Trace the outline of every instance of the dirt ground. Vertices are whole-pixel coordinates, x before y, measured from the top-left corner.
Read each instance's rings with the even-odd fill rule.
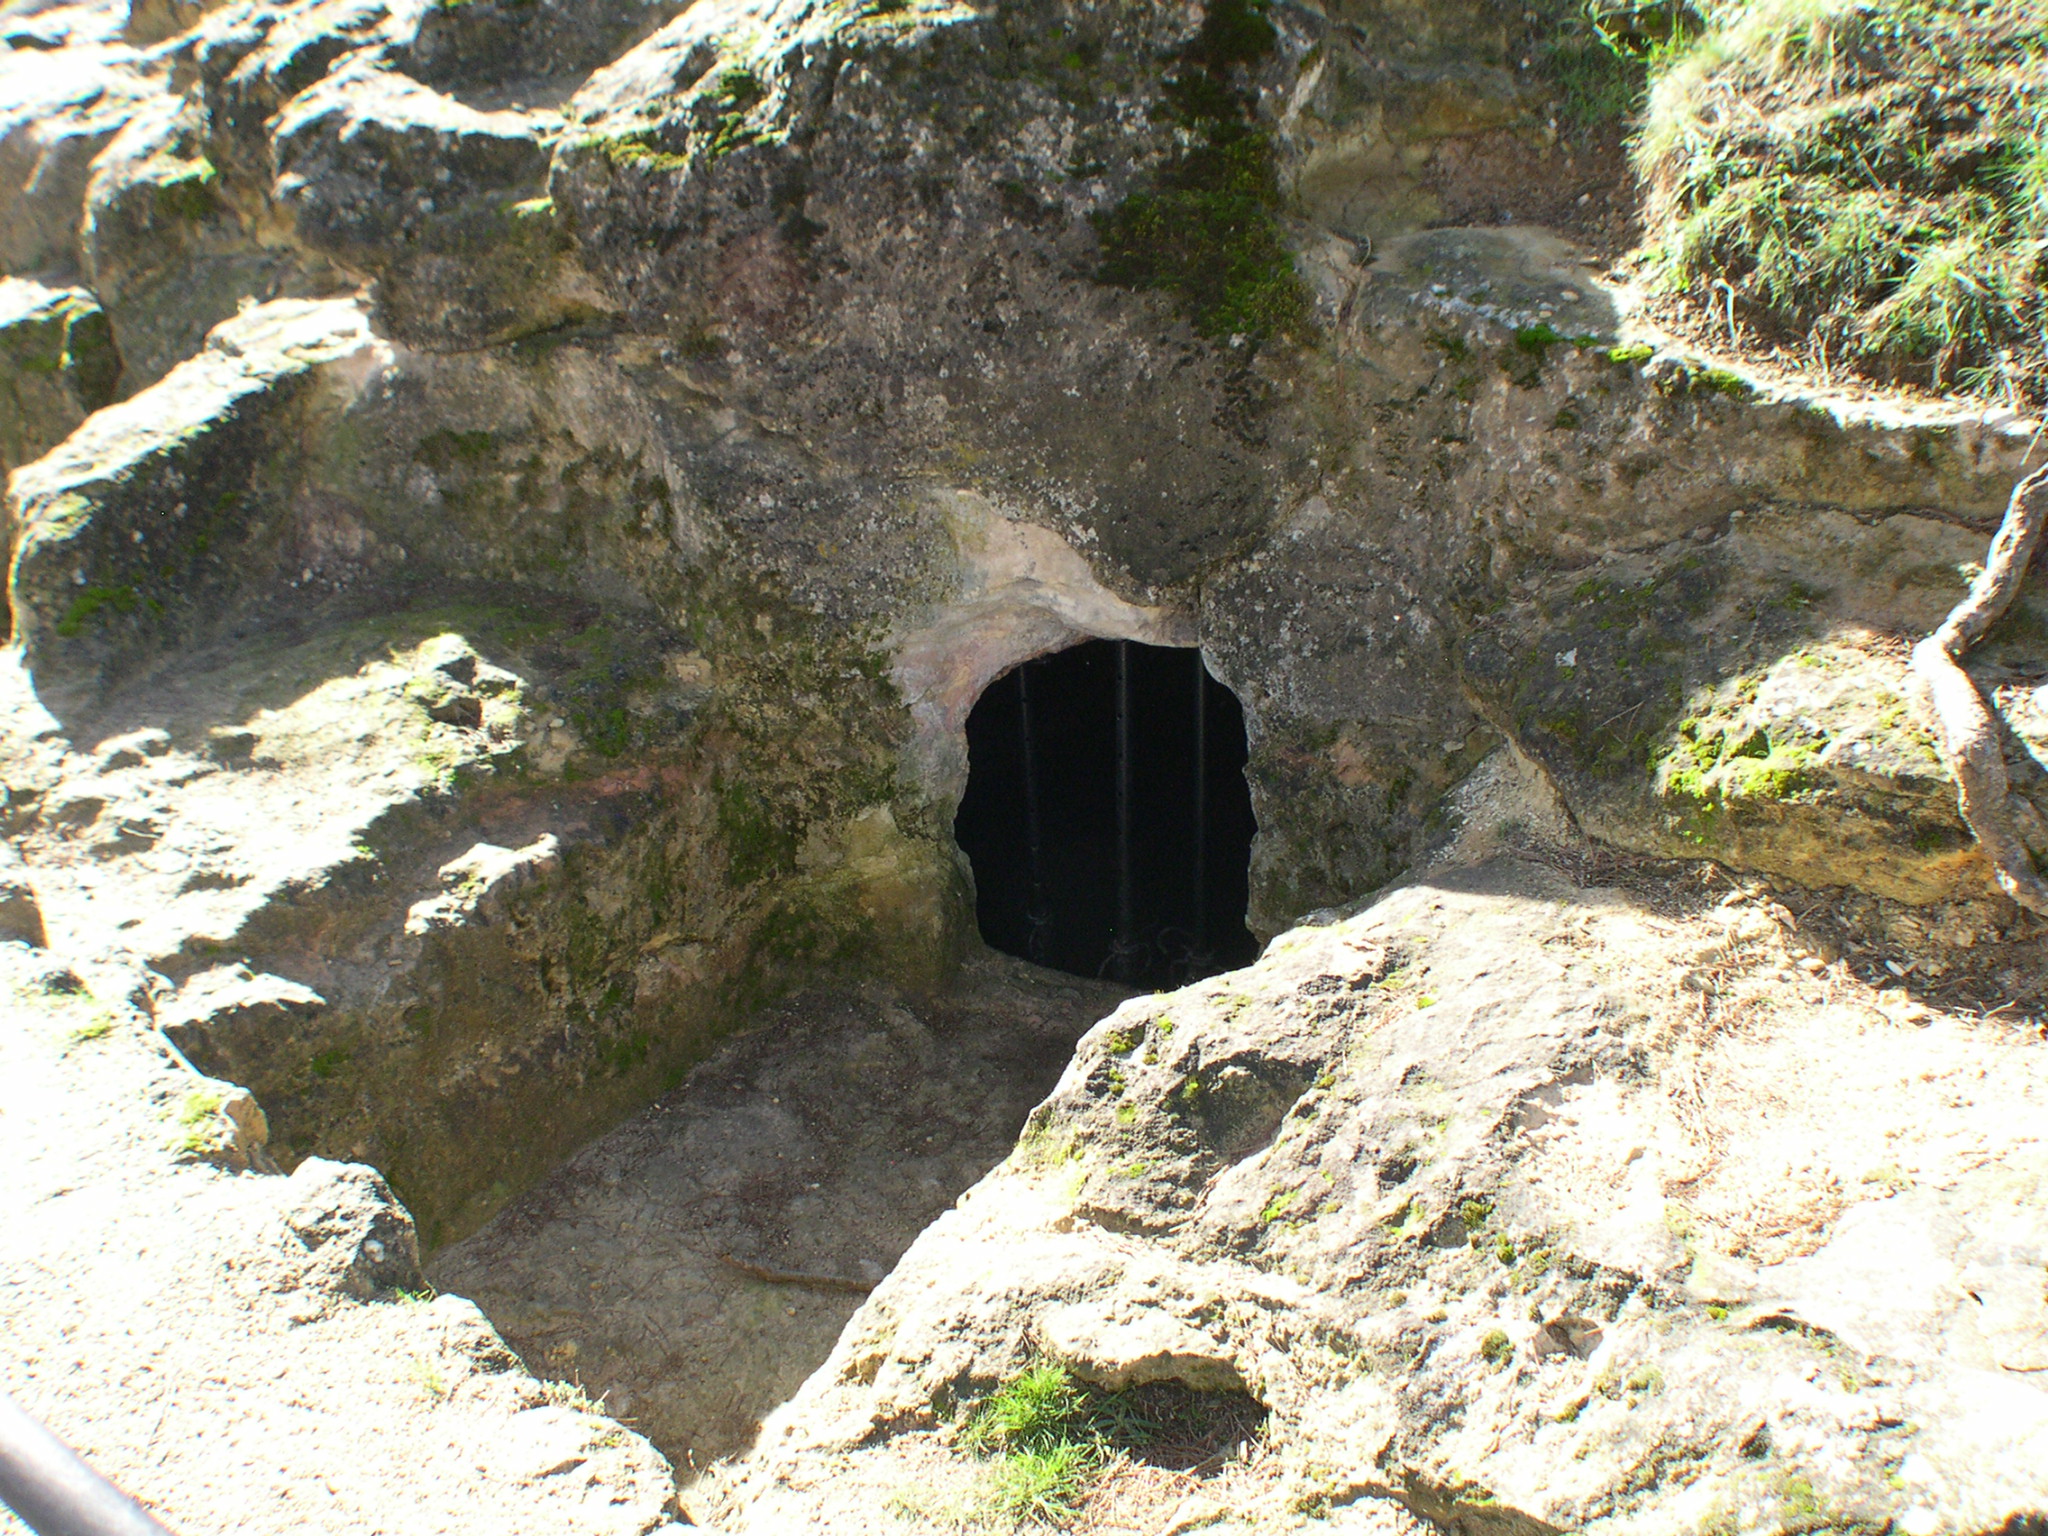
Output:
[[[664,1460],[640,1437],[555,1398],[520,1369],[473,1306],[455,1297],[352,1296],[289,1224],[323,1164],[291,1177],[224,1167],[200,1153],[219,1144],[224,1128],[207,1106],[221,1089],[172,1059],[114,972],[83,979],[42,952],[11,942],[0,949],[0,1380],[23,1407],[182,1533],[475,1533],[637,1536],[669,1524],[673,1488]],[[26,1530],[0,1509],[0,1532]]]
[[[827,1356],[846,1321],[924,1227],[1009,1152],[1030,1108],[1052,1088],[1081,1034],[1126,994],[988,953],[969,963],[955,992],[941,999],[815,991],[787,1001],[705,1063],[673,1094],[585,1149],[481,1232],[439,1253],[429,1268],[437,1287],[474,1299],[535,1374],[571,1382],[665,1451],[686,1484],[698,1468],[748,1448],[763,1416],[786,1399]]]

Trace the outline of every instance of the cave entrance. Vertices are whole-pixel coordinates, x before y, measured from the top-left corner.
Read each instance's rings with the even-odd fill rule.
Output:
[[[1241,705],[1229,689],[1210,676],[1198,650],[1098,639],[1022,664],[987,689],[968,718],[969,778],[954,830],[974,869],[980,932],[990,947],[1053,969],[1151,988],[1175,986],[1252,961],[1258,949],[1245,921],[1254,820],[1244,773],[1248,747]]]

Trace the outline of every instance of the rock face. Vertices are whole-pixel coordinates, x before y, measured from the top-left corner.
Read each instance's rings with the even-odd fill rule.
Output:
[[[973,700],[1011,665],[1088,635],[1195,646],[1245,705],[1256,817],[1249,920],[1262,939],[1386,888],[1439,847],[1482,762],[1528,764],[1600,847],[1830,890],[1832,954],[1983,1012],[2032,1008],[2038,931],[1994,893],[1906,683],[1905,650],[1963,591],[2028,450],[2033,424],[1937,404],[1837,400],[1713,367],[1658,334],[1599,256],[1627,232],[1615,128],[1575,127],[1561,8],[1469,0],[1347,0],[1339,5],[570,0],[92,0],[9,12],[0,61],[0,386],[14,652],[3,669],[7,937],[150,977],[140,995],[194,1069],[252,1092],[245,1156],[374,1163],[433,1248],[473,1230],[577,1147],[652,1101],[774,997],[811,982],[944,988],[973,944],[971,875],[952,839]],[[1528,1525],[1718,1520],[1674,1489],[1724,1486],[1738,1526],[1756,1509],[1877,1520],[1889,1482],[2029,1459],[1949,1407],[1969,1370],[2027,1371],[2026,1236],[2000,1249],[1982,1215],[2022,1185],[1901,1193],[1885,1220],[1924,1222],[1931,1288],[1886,1344],[1871,1323],[1706,1316],[1750,1295],[1684,1300],[1669,1229],[1627,1207],[1545,1205],[1513,1140],[1529,1094],[1633,1082],[1626,1006],[1556,962],[1525,875],[1470,969],[1502,976],[1457,1049],[1384,1000],[1403,951],[1384,911],[1270,960],[1257,1009],[1201,993],[1182,1032],[1117,1066],[1099,1037],[1033,1142],[1091,1148],[1055,1199],[1027,1158],[991,1188],[1045,1196],[1044,1252],[1093,1276],[1044,1327],[1104,1381],[1240,1381],[1428,1517],[1482,1524],[1481,1488]],[[2048,592],[2039,578],[1968,664],[2004,725],[2022,833],[2048,854]],[[1355,1167],[1329,1176],[1272,1152],[1330,1078],[1350,1097],[1294,1150],[1348,1125]],[[1807,1271],[1778,1254],[1753,1305],[1822,1307],[1822,1219],[1807,1214]],[[947,1377],[873,1343],[869,1389],[913,1415]],[[1166,1321],[1107,1278],[1112,1236],[1187,1299]],[[948,1359],[979,1381],[1020,1358],[1003,1303]],[[1923,1368],[1836,1395],[1822,1338]],[[1200,1299],[1236,1290],[1288,1341],[1280,1365]],[[1836,1409],[1855,1453],[1819,1475],[1785,1458]],[[1896,1413],[1942,1425],[1910,1472],[1879,1455]],[[1525,1392],[1587,1375],[1583,1413],[1530,1420]],[[1640,1330],[1670,1327],[1663,1393],[1633,1386]],[[1529,1244],[1564,1229],[1554,1268],[1508,1301]],[[1962,1309],[1949,1272],[1994,1322],[1940,1364]],[[1417,1109],[1396,1055],[1437,1085],[1443,1129]],[[1461,1247],[1453,1196],[1513,1264]],[[2009,1514],[2028,1489],[2019,1471],[1981,1496]],[[1358,1361],[1421,1360],[1398,1390]],[[1315,1329],[1353,1351],[1317,1379]],[[978,1243],[971,1207],[930,1241]],[[1930,1504],[1960,1530],[1978,1505]]]
[[[1110,1389],[1167,1378],[1207,1391],[1247,1388],[1273,1410],[1266,1475],[1219,1530],[1288,1529],[1282,1511],[1389,1500],[1458,1532],[2016,1529],[2048,1500],[2044,1266],[2041,1044],[2032,1032],[1922,1031],[1863,987],[1759,988],[1785,954],[1779,928],[1751,907],[1698,900],[1654,912],[1628,892],[1582,887],[1543,864],[1502,857],[1421,877],[1351,918],[1286,934],[1248,971],[1124,1005],[1092,1031],[1009,1161],[927,1231],[851,1323],[828,1363],[766,1428],[752,1461],[697,1499],[709,1519],[741,1531],[867,1529],[855,1515],[950,1474],[927,1466],[934,1440],[971,1468],[954,1428],[961,1408],[1045,1356]],[[1775,1074],[1781,1059],[1837,1084],[1825,1102]],[[1982,1074],[2001,1085],[1967,1108],[1940,1085]],[[1690,988],[1685,964],[1718,971],[1714,997]]]

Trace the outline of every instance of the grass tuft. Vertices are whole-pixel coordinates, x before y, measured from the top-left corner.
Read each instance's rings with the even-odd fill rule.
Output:
[[[1662,288],[1730,342],[1779,349],[1825,375],[1837,370],[2031,407],[2048,395],[2048,76],[2048,0],[1714,0],[1701,35],[1652,62],[1653,85],[1634,153],[1649,190],[1650,270]]]
[[[1061,1528],[1075,1523],[1096,1481],[1126,1457],[1168,1467],[1192,1467],[1261,1433],[1266,1411],[1243,1393],[1199,1393],[1171,1381],[1111,1393],[1077,1381],[1065,1366],[1050,1361],[1034,1364],[976,1406],[963,1422],[959,1440],[966,1449],[991,1461],[982,1485],[984,1513],[1009,1523]]]

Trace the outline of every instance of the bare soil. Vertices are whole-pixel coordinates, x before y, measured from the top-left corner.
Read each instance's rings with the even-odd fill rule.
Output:
[[[536,1375],[570,1381],[665,1450],[686,1483],[697,1469],[749,1447],[762,1419],[825,1360],[846,1321],[920,1231],[1010,1151],[1028,1112],[1053,1086],[1081,1034],[1127,994],[989,953],[970,962],[952,994],[926,1000],[878,988],[855,993],[814,990],[779,1005],[643,1114],[593,1143],[481,1231],[439,1253],[429,1268],[435,1285],[474,1299]]]

